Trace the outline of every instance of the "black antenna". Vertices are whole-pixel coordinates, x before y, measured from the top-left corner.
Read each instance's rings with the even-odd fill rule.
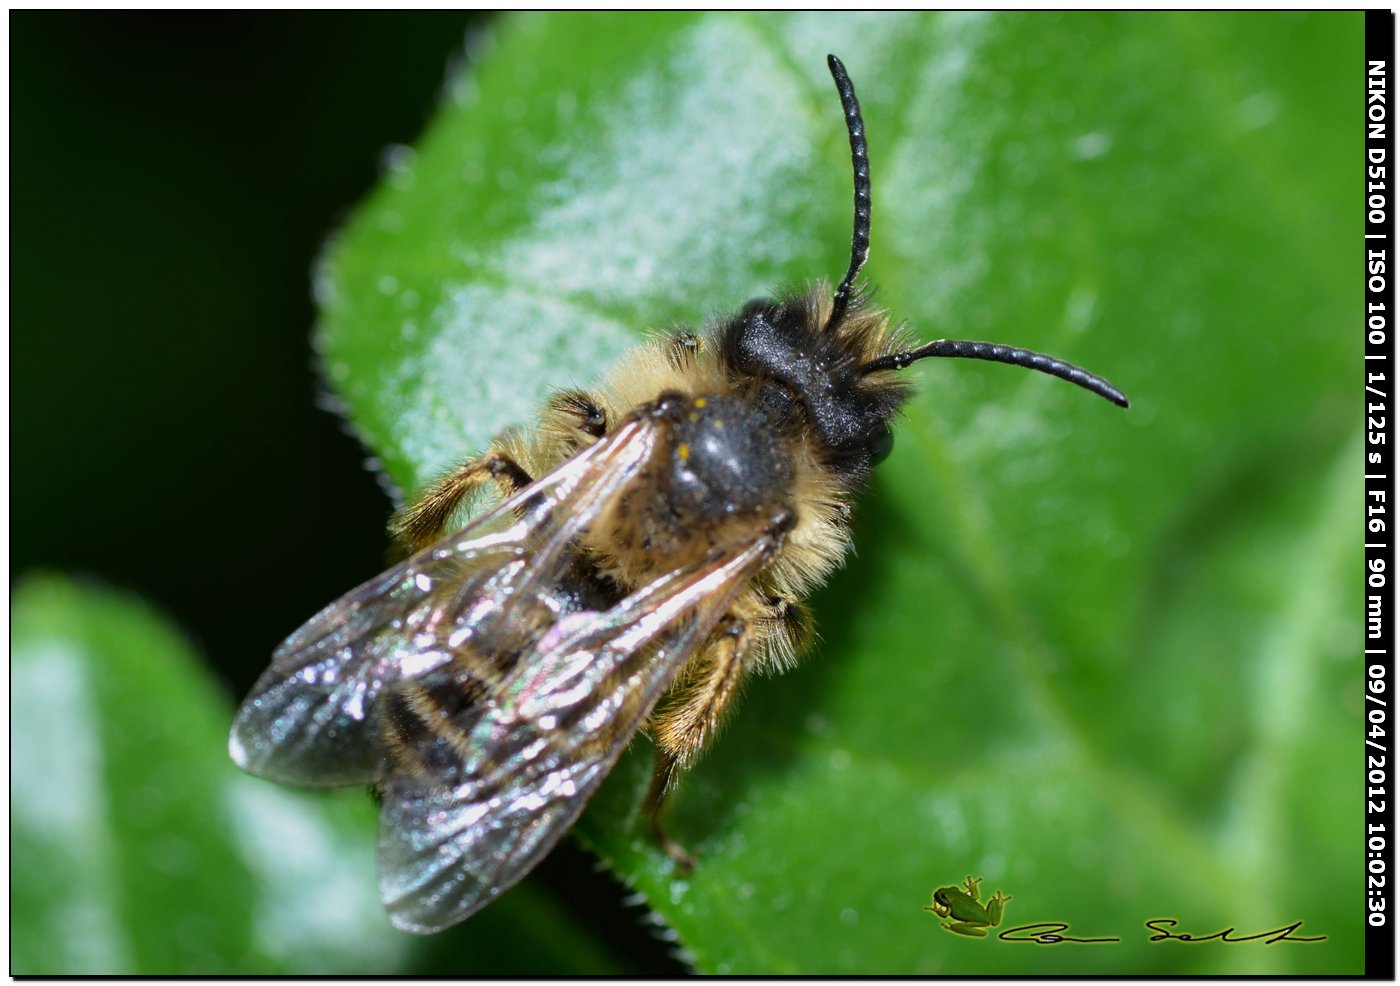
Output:
[[[832,310],[824,331],[828,331],[840,323],[845,314],[854,280],[868,257],[870,241],[871,189],[868,154],[863,121],[853,86],[841,61],[834,54],[828,54],[828,64],[840,97],[849,135],[854,181],[854,216],[850,263],[844,278],[835,292]]]
[[[1109,382],[1076,366],[1041,353],[997,344],[959,340],[937,340],[915,349],[884,356],[863,365],[859,371],[863,374],[887,370],[901,370],[918,360],[935,357],[968,358],[999,362],[1036,370],[1080,386],[1124,408],[1130,407],[1126,396]]]

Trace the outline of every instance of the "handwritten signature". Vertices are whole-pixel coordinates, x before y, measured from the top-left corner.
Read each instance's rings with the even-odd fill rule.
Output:
[[[1325,940],[1326,936],[1296,936],[1292,934],[1302,926],[1301,920],[1276,928],[1250,935],[1239,936],[1234,926],[1206,935],[1200,935],[1170,930],[1180,924],[1174,918],[1156,918],[1145,922],[1145,927],[1155,933],[1147,939],[1153,942],[1171,940],[1192,943],[1215,941],[1230,944],[1236,944],[1262,940],[1269,945],[1284,941],[1299,942],[1317,942]],[[1019,926],[1003,931],[996,937],[1007,942],[1027,942],[1039,945],[1074,944],[1095,944],[1119,942],[1121,937],[1083,937],[1067,935],[1070,925],[1064,922],[1041,922]]]

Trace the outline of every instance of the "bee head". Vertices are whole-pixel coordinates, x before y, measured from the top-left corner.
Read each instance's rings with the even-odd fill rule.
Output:
[[[776,421],[788,421],[799,415],[820,456],[839,472],[853,478],[862,476],[891,452],[894,442],[890,425],[907,396],[908,388],[882,374],[873,377],[863,372],[862,356],[868,343],[860,333],[827,332],[820,317],[818,296],[811,294],[775,299],[758,299],[749,302],[720,328],[720,345],[726,367],[733,376],[750,381],[757,391],[758,404]]]

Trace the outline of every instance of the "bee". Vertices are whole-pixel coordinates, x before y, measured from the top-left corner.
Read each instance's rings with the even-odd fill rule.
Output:
[[[851,545],[851,503],[893,445],[891,425],[911,391],[898,372],[927,357],[994,360],[1058,376],[1126,408],[1128,399],[1107,381],[1050,356],[1001,345],[950,339],[914,345],[855,283],[870,249],[871,186],[865,130],[853,85],[839,58],[827,56],[848,130],[854,180],[854,217],[849,266],[834,293],[827,285],[751,301],[701,334],[682,330],[632,351],[598,392],[566,391],[551,396],[534,432],[507,436],[427,488],[395,517],[391,530],[410,552],[403,561],[333,602],[281,644],[232,723],[230,754],[239,767],[274,781],[308,786],[371,785],[381,798],[378,852],[381,895],[393,924],[406,931],[429,934],[466,919],[525,876],[567,831],[636,733],[651,737],[657,761],[644,809],[651,833],[684,872],[695,861],[664,832],[662,812],[679,776],[712,741],[749,675],[788,670],[813,635],[805,600],[842,560]],[[470,494],[483,488],[500,491],[500,505],[453,533],[451,519]]]

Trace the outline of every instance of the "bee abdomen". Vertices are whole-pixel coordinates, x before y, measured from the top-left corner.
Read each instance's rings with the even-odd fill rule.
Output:
[[[427,777],[438,777],[451,772],[461,764],[466,737],[459,723],[462,711],[479,702],[488,689],[482,681],[457,675],[439,675],[404,684],[385,696],[382,707],[381,732],[390,768],[398,768],[412,774]]]

